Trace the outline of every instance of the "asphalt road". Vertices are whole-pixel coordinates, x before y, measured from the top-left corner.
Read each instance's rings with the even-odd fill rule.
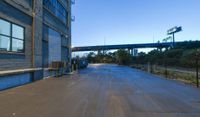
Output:
[[[128,67],[113,65],[94,64],[89,66],[89,68],[78,72],[73,75],[64,76],[63,78],[52,78],[39,81],[34,83],[19,87],[0,92],[0,117],[200,117],[200,89],[175,81],[163,79],[147,73],[134,69]]]

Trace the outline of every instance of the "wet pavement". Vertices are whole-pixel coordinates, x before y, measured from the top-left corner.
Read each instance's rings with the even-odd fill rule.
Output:
[[[93,64],[86,69],[72,75],[68,75],[61,78],[52,78],[39,81],[34,83],[19,87],[0,92],[0,117],[200,117],[200,89],[187,85],[185,85],[179,82],[158,77],[138,70],[123,66],[98,64]]]

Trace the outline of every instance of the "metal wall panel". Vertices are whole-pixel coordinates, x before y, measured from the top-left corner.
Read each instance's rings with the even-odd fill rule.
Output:
[[[0,77],[0,90],[2,90],[18,86],[32,82],[31,81],[31,77],[30,73],[26,73],[24,74],[15,75],[7,76]]]

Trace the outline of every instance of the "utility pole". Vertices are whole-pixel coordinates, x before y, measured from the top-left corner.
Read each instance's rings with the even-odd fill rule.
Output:
[[[155,37],[153,33],[153,44],[155,41]]]
[[[105,48],[106,42],[106,38],[104,36],[104,46],[103,51],[103,55],[105,55]]]

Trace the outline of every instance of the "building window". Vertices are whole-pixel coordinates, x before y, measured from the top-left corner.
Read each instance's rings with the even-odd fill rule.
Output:
[[[63,6],[58,0],[43,0],[43,2],[44,6],[48,9],[54,14],[55,14],[55,16],[61,20],[66,26],[67,23],[67,14],[68,16],[67,11]]]
[[[4,20],[2,19],[0,19],[0,51],[6,51],[10,52],[8,51],[15,52],[24,52],[24,28],[15,24],[12,23]]]
[[[0,51],[10,51],[10,38],[5,36],[0,35]]]

